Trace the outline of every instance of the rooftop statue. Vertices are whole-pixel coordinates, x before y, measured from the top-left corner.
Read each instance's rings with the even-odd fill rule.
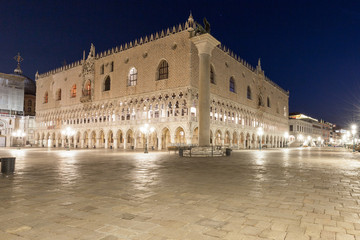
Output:
[[[195,35],[199,35],[207,33],[210,33],[210,23],[206,20],[208,19],[204,18],[203,21],[204,26],[203,26],[198,23],[196,23],[195,34]]]

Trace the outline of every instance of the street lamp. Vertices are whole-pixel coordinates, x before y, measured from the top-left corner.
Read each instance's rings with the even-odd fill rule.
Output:
[[[353,139],[353,152],[355,152],[355,136],[357,127],[354,123],[351,127],[351,131]]]
[[[287,132],[284,133],[285,143],[286,147],[288,147],[288,143],[289,133]]]
[[[149,124],[143,124],[145,125],[141,127],[140,130],[145,136],[145,146],[144,153],[148,153],[148,134],[154,132],[154,128],[153,127],[149,128]]]
[[[70,139],[69,138],[75,134],[75,132],[71,127],[67,127],[67,128],[61,131],[62,135],[65,135],[67,137],[68,143],[68,151],[70,151],[70,147],[71,147],[70,143]]]
[[[264,133],[263,129],[264,128],[260,127],[257,129],[257,133],[259,137],[259,150],[261,150],[262,140],[262,136]]]
[[[11,136],[16,137],[17,141],[19,137],[20,138],[22,139],[21,142],[22,143],[23,143],[23,139],[26,135],[26,133],[20,129],[19,129],[11,134],[13,135]],[[18,146],[20,150],[20,145],[21,144],[18,144],[19,146]]]

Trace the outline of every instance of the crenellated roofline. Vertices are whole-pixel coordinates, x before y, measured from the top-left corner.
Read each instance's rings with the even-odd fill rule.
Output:
[[[115,53],[121,52],[153,41],[187,30],[192,30],[195,25],[191,15],[185,23],[181,23],[176,26],[162,30],[138,39],[129,42],[112,48],[96,54],[95,59],[98,59],[109,56]],[[83,64],[83,60],[79,60],[67,65],[54,69],[44,73],[35,75],[36,80],[54,74],[76,67]]]
[[[170,28],[164,29],[162,30],[129,42],[95,54],[95,59],[100,59],[111,55],[120,52],[122,52],[135,47],[175,34],[185,31],[192,31],[195,27],[197,23],[194,20],[191,13],[188,19],[185,23],[181,23]],[[85,59],[82,59],[69,64],[49,71],[41,74],[36,73],[35,78],[36,80],[42,78],[64,71],[71,69],[78,66],[83,65]],[[216,46],[225,53],[240,63],[245,67],[252,72],[255,72],[257,69],[247,62],[223,44]],[[265,76],[265,80],[285,94],[289,97],[289,91],[286,91],[274,82],[264,75]]]

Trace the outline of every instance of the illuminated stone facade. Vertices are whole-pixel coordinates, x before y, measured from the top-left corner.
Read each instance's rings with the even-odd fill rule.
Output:
[[[0,73],[0,147],[5,147],[29,145],[34,144],[35,112],[35,83],[29,78],[23,75],[19,65],[17,69],[15,69],[14,74],[10,74]],[[15,136],[17,132],[22,132],[21,136]],[[29,105],[25,108],[26,103]]]
[[[318,120],[310,117],[303,114],[298,113],[294,113],[289,115],[289,146],[293,147],[306,146],[321,146],[330,142],[330,133],[332,130],[332,124],[322,121],[319,122]]]
[[[156,149],[164,149],[171,145],[198,145],[198,100],[199,58],[196,46],[191,40],[194,34],[194,22],[191,15],[187,22],[100,53],[95,53],[95,48],[92,44],[90,51],[81,61],[36,76],[37,85],[36,116],[38,131],[36,135],[37,142],[40,146],[57,147],[65,146],[70,143],[71,147],[86,148],[143,148],[145,144],[145,135],[139,130],[146,122],[156,130],[149,135],[149,147]],[[234,148],[256,148],[259,142],[256,132],[260,125],[264,130],[262,141],[270,147],[282,147],[284,143],[284,134],[288,129],[288,102],[289,94],[265,76],[259,62],[256,68],[252,67],[224,46],[219,45],[212,51],[210,73],[210,144],[215,145],[230,146]],[[76,132],[73,136],[66,136],[60,131],[69,126]]]

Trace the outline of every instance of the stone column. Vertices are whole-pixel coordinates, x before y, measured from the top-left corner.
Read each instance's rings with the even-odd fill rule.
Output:
[[[162,150],[162,137],[159,137],[158,140],[158,150]]]
[[[117,138],[114,139],[113,148],[116,149],[118,148],[117,139]]]
[[[176,136],[175,134],[170,134],[170,142],[172,145],[175,144],[175,140]]]
[[[127,138],[124,138],[124,142],[123,145],[125,151],[127,147]]]
[[[109,148],[108,147],[108,138],[106,136],[105,141],[105,149]]]
[[[84,139],[80,139],[80,146],[83,150],[84,146]]]
[[[100,146],[100,138],[96,138],[96,148],[99,148]]]
[[[58,139],[56,139],[55,142],[56,147],[58,147],[59,143]]]
[[[201,35],[192,37],[191,39],[197,48],[199,57],[199,102],[198,106],[199,114],[198,118],[199,124],[199,147],[206,147],[210,146],[210,61],[211,53],[214,48],[221,43],[209,34],[207,33]]]

